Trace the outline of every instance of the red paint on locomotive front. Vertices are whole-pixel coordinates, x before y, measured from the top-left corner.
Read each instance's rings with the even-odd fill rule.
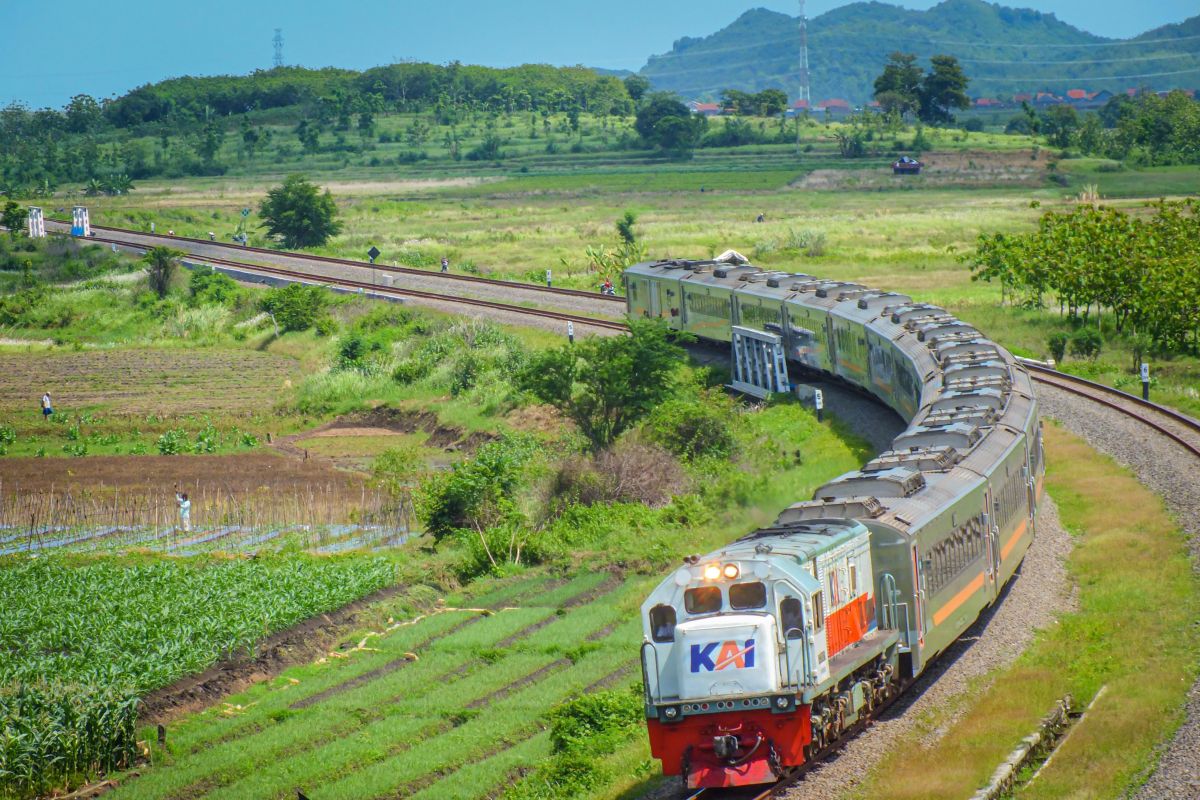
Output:
[[[687,784],[689,788],[713,788],[771,783],[779,779],[769,760],[773,748],[781,768],[795,767],[804,763],[804,749],[811,741],[810,708],[800,705],[794,712],[775,714],[768,710],[759,710],[687,717],[678,722],[668,724],[653,720],[647,721],[652,755],[661,761],[664,775],[680,775],[687,761]],[[733,764],[717,756],[714,750],[714,737],[736,735],[741,749]]]

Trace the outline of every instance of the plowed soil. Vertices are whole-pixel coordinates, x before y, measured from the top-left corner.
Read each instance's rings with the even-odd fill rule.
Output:
[[[320,459],[300,460],[269,452],[236,455],[154,456],[93,456],[83,459],[46,458],[0,458],[0,491],[5,493],[62,490],[74,487],[96,490],[102,486],[111,489],[170,492],[175,483],[192,487],[209,486],[233,493],[259,490],[284,491],[315,485],[345,487],[346,494],[357,500],[362,492],[362,477],[333,468],[331,463]]]

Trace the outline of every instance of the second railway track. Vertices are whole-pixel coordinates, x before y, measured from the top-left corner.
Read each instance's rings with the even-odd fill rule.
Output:
[[[463,306],[497,312],[511,318],[533,317],[545,322],[560,322],[563,333],[567,322],[583,328],[610,333],[620,333],[628,330],[625,323],[610,319],[599,318],[536,307],[529,307],[466,296],[446,294],[396,286],[386,286],[371,282],[355,280],[350,278],[315,275],[308,272],[203,255],[189,254],[187,260],[197,263],[211,265],[246,274],[300,281],[366,292],[380,296],[418,299],[442,308],[460,313],[466,310]],[[128,242],[124,240],[93,236],[89,241],[120,246],[135,250],[145,250],[147,245]]]
[[[452,272],[444,273],[410,267],[394,266],[303,253],[242,246],[216,241],[93,225],[94,236],[88,239],[143,249],[159,245],[174,246],[192,256],[209,260],[232,259],[245,264],[287,269],[307,273],[310,278],[320,280],[350,280],[379,288],[431,292],[457,297],[471,297],[485,301],[529,304],[552,310],[595,317],[621,317],[624,312],[624,297],[579,290],[550,287]],[[47,228],[62,233],[69,233],[69,224],[47,219]]]

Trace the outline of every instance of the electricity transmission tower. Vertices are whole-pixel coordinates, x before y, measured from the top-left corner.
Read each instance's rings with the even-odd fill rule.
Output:
[[[282,29],[276,28],[274,32],[273,42],[274,48],[273,67],[282,67],[284,63],[283,58],[283,42]]]
[[[807,35],[807,19],[805,11],[805,0],[799,0],[799,26],[800,40],[799,63],[799,92],[795,109],[794,118],[796,126],[796,141],[797,155],[801,152],[801,134],[800,117],[802,109],[806,111],[811,111],[811,100]]]

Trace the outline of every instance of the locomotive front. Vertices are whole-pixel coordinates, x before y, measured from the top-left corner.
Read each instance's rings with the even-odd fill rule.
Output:
[[[664,774],[682,774],[689,788],[736,786],[776,781],[790,768],[803,764],[814,739],[814,707],[820,734],[822,709],[815,699],[838,682],[838,674],[878,655],[861,645],[876,629],[868,530],[858,522],[841,520],[763,529],[705,557],[691,557],[653,592],[642,607],[644,634],[642,661],[651,752],[662,761]]]

